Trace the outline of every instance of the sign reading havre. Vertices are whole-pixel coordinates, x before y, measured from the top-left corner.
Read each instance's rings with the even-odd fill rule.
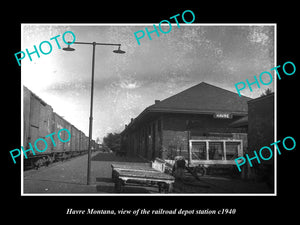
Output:
[[[213,117],[219,119],[231,119],[232,118],[232,114],[228,113],[214,113]]]

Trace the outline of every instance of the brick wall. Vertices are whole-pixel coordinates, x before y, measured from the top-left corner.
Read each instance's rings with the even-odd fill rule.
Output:
[[[173,159],[177,155],[183,155],[187,160],[188,158],[188,131],[180,131],[164,130],[163,132],[162,151],[162,158],[167,159]]]
[[[172,114],[164,114],[164,115],[153,119],[142,124],[133,131],[128,132],[127,150],[129,155],[139,155],[150,160],[152,160],[158,157],[165,159],[172,159],[177,155],[184,155],[188,160],[188,145],[189,135],[192,135],[192,138],[197,139],[197,137],[204,137],[206,136],[224,138],[225,136],[233,138],[233,133],[245,133],[245,129],[239,128],[232,128],[228,125],[240,117],[234,117],[231,119],[216,119],[211,115]]]

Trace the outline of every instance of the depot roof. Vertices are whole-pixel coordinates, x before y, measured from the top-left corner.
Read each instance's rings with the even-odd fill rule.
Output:
[[[147,114],[156,112],[161,113],[177,113],[200,114],[213,114],[217,112],[220,113],[220,112],[229,113],[233,115],[237,115],[246,116],[248,113],[248,108],[247,101],[251,100],[251,98],[243,96],[239,96],[238,94],[216,86],[203,82],[191,87],[179,93],[172,96],[161,101],[156,100],[154,104],[146,108],[136,119],[132,120],[129,126],[131,126],[135,121],[140,120]]]
[[[175,112],[203,113],[228,112],[238,114],[247,114],[248,110],[247,101],[251,100],[251,98],[243,96],[240,97],[238,94],[215,86],[204,82],[187,89],[164,100],[158,101],[154,104],[147,108],[148,111]]]

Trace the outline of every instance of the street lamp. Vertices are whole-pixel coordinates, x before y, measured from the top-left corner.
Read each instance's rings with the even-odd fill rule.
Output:
[[[70,45],[69,45],[65,48],[63,48],[63,50],[68,51],[75,51],[75,49],[70,47]]]
[[[92,124],[93,118],[93,101],[94,81],[94,75],[95,55],[95,46],[98,45],[105,45],[118,46],[118,49],[113,51],[114,53],[123,54],[126,52],[120,49],[121,44],[115,44],[103,43],[91,42],[93,43],[85,42],[74,42],[71,44],[84,44],[91,45],[93,46],[92,61],[92,69],[91,88],[91,97],[90,108],[89,127],[89,133],[88,152],[88,158],[87,177],[87,185],[91,184],[90,183],[90,179],[91,161],[91,148],[92,132],[92,128],[93,122]],[[70,47],[70,42],[69,42],[67,47],[62,49],[65,51],[74,51],[75,49]]]

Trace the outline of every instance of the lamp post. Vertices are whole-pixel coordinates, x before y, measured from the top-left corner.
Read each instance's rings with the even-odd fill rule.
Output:
[[[92,135],[93,115],[93,102],[94,82],[94,76],[95,56],[95,49],[96,45],[103,45],[118,46],[118,49],[113,51],[115,53],[122,54],[126,52],[120,49],[121,44],[115,44],[103,43],[91,42],[93,43],[87,42],[74,42],[71,44],[82,44],[91,45],[93,46],[92,61],[92,69],[91,88],[91,93],[90,108],[89,127],[89,133],[88,152],[88,157],[87,176],[87,185],[91,184],[90,183],[90,179],[91,161],[91,145]],[[74,51],[75,49],[70,47],[70,44],[67,44],[69,45],[65,48],[63,48],[63,50],[68,51]]]

